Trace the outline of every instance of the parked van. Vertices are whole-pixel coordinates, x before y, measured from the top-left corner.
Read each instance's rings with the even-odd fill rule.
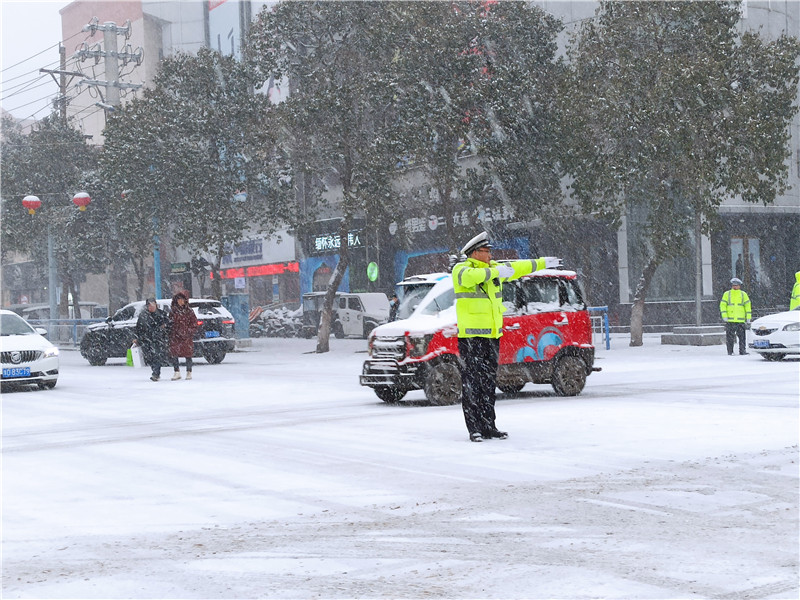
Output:
[[[574,271],[548,269],[538,271],[503,285],[504,318],[497,383],[499,390],[508,393],[518,392],[529,382],[550,384],[559,396],[579,395],[585,385],[587,376],[598,369],[594,367],[594,350],[590,317]],[[369,335],[368,348],[369,356],[363,365],[359,384],[373,388],[378,397],[387,402],[400,401],[408,391],[422,389],[430,403],[438,405],[460,402],[462,386],[459,367],[457,316],[452,278],[445,273],[417,279],[417,290],[408,296],[417,304],[408,318],[379,326]],[[425,288],[427,292],[419,302],[415,298]]]
[[[373,329],[389,320],[390,306],[388,297],[382,293],[351,293],[337,292],[334,301],[331,331],[337,338],[343,338],[349,336],[356,336],[366,338]],[[321,312],[326,292],[313,292],[302,295],[303,311],[303,336],[308,338],[312,337],[318,333]]]

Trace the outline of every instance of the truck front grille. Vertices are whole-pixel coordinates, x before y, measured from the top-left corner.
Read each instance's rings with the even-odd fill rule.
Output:
[[[371,357],[374,359],[389,359],[399,361],[405,357],[405,342],[403,337],[377,337],[373,340]]]

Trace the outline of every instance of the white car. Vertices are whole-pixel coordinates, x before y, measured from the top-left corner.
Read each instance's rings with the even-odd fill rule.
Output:
[[[43,389],[52,389],[56,385],[59,372],[59,349],[41,335],[47,332],[43,329],[35,329],[19,315],[9,310],[0,310],[0,353],[2,364],[2,388],[18,385],[37,385]]]
[[[767,360],[779,361],[788,355],[800,356],[800,307],[793,310],[765,316],[755,320],[751,323],[752,343],[748,346]]]

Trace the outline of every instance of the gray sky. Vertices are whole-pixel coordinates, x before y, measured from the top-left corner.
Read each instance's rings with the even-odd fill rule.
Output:
[[[59,57],[58,44],[61,39],[61,23],[59,10],[70,3],[62,0],[0,0],[0,36],[3,40],[0,55],[2,70],[0,96],[2,108],[19,118],[42,118],[50,112],[52,99],[57,95],[58,88],[50,75],[37,72],[41,68],[58,68]]]

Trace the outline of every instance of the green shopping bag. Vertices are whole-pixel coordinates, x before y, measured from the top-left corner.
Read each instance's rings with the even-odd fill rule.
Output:
[[[133,359],[132,349],[128,347],[126,354],[126,365],[132,367],[134,366]]]

